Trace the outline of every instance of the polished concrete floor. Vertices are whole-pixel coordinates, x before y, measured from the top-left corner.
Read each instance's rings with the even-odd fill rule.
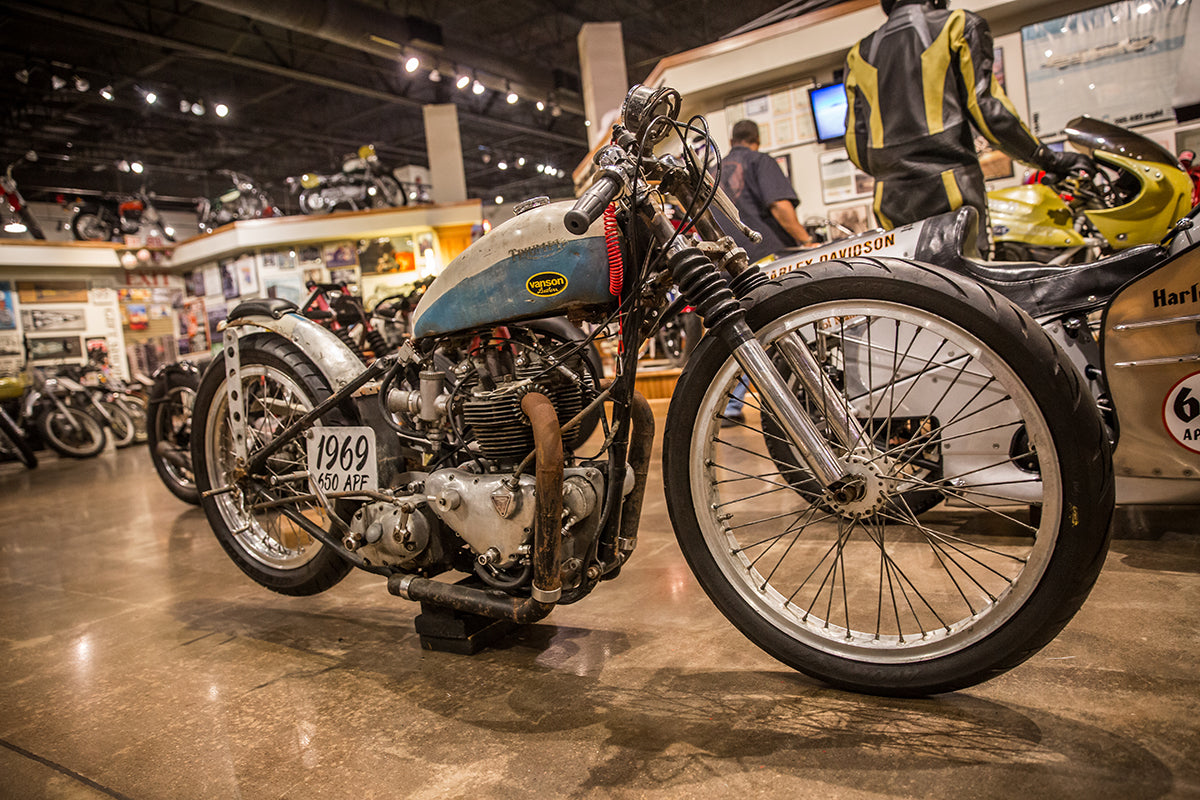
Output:
[[[77,463],[45,456],[37,471],[0,463],[0,798],[710,798],[1200,798],[1200,527],[1195,510],[1122,509],[1108,561],[1090,600],[1056,641],[1014,671],[971,690],[927,700],[888,700],[837,692],[798,675],[759,652],[714,610],[687,570],[668,526],[656,462],[637,554],[620,578],[485,653],[468,657],[422,651],[412,627],[417,606],[389,596],[378,577],[356,573],[324,595],[301,599],[278,596],[254,585],[225,557],[199,510],[177,501],[159,482],[142,447]]]

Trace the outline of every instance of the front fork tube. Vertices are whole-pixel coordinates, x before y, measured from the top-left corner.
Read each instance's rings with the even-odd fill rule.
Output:
[[[708,327],[728,345],[735,359],[756,387],[806,465],[835,501],[852,502],[862,494],[863,481],[849,473],[797,399],[745,321],[745,313],[731,291],[724,275],[702,252],[676,237],[667,254],[673,278]],[[825,384],[818,364],[802,339],[792,333],[784,354],[803,383],[816,389],[810,396],[832,399],[832,387]],[[843,408],[835,436],[847,443],[855,438],[847,421],[853,417]],[[837,407],[840,403],[825,403]]]
[[[804,340],[797,331],[789,331],[776,341],[776,346],[793,373],[798,377],[807,396],[820,399],[819,405],[830,431],[847,450],[852,451],[864,445],[866,441],[864,428],[854,414],[848,403],[844,402],[841,394],[833,384]]]

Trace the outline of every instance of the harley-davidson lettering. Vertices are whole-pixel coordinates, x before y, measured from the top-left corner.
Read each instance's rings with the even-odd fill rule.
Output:
[[[526,288],[532,294],[539,297],[552,297],[564,291],[568,284],[566,277],[556,272],[541,272],[527,279]]]
[[[1153,304],[1155,308],[1178,305],[1186,303],[1195,303],[1200,302],[1199,283],[1194,283],[1189,287],[1184,288],[1176,293],[1163,288],[1153,290]]]
[[[766,271],[770,279],[775,279],[785,274],[819,262],[849,258],[855,258],[879,252],[896,244],[896,233],[888,233],[866,241],[857,243],[789,264],[777,270],[772,270],[768,264]]]
[[[1165,399],[1163,409],[1163,418],[1166,429],[1174,440],[1188,450],[1200,453],[1200,372],[1195,372],[1176,383]]]

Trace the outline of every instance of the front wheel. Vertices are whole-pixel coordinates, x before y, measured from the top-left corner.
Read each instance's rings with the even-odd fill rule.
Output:
[[[866,487],[864,496],[846,503],[824,494],[751,384],[738,419],[727,417],[728,399],[745,376],[723,342],[711,336],[698,347],[674,391],[664,438],[664,478],[670,515],[685,556],[711,600],[742,632],[770,654],[800,671],[846,689],[892,695],[922,695],[967,687],[1016,666],[1053,639],[1083,603],[1103,564],[1113,503],[1110,445],[1094,403],[1066,358],[1034,322],[1001,297],[965,279],[908,261],[866,259],[818,265],[756,291],[747,320],[778,366],[787,363],[780,345],[786,336],[809,343],[835,398],[799,397],[846,467]],[[834,438],[821,407],[844,403],[855,422],[850,437]]]
[[[311,595],[331,587],[347,574],[352,565],[312,536],[295,520],[298,516],[328,531],[332,524],[323,506],[311,498],[307,481],[288,477],[307,470],[305,439],[301,436],[285,445],[268,460],[262,476],[239,476],[227,381],[231,379],[225,364],[229,346],[208,368],[200,384],[193,413],[192,458],[196,484],[209,523],[225,551],[245,574],[268,589],[287,595]],[[236,346],[240,351],[241,401],[246,417],[243,424],[248,452],[258,449],[332,393],[308,357],[288,341],[270,334],[245,336]],[[316,424],[346,424],[345,416],[332,412]],[[262,504],[276,500],[292,502],[263,509]],[[219,494],[203,497],[210,489],[227,489]],[[270,478],[284,478],[271,486]]]
[[[58,408],[54,407],[39,416],[36,423],[40,434],[47,445],[61,456],[79,459],[94,457],[104,449],[106,442],[104,430],[100,423],[90,415],[77,409],[69,407]]]
[[[119,449],[127,447],[134,443],[137,435],[136,423],[128,411],[114,401],[100,401],[103,406],[103,415],[98,409],[95,413],[98,422],[107,426],[112,436],[114,446]]]
[[[147,423],[147,441],[152,463],[165,486],[178,498],[193,505],[200,505],[200,498],[192,468],[191,445],[192,416],[199,379],[195,372],[182,370],[165,376],[162,388],[156,385],[151,400]]]
[[[116,225],[116,221],[109,210],[100,205],[88,203],[81,206],[72,219],[70,224],[72,233],[77,241],[109,241],[113,238]]]
[[[28,468],[35,468],[38,463],[36,456],[17,425],[1,407],[0,410],[0,453],[11,452]]]

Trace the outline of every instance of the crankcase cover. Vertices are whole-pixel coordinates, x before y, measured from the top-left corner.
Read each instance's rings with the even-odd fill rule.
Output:
[[[562,221],[565,214],[574,204],[570,200],[533,208],[500,224],[453,260],[424,294],[413,315],[413,335],[418,338],[560,314],[570,308],[602,305],[616,301],[609,291],[608,256],[602,219],[596,221],[582,237],[569,234]]]

